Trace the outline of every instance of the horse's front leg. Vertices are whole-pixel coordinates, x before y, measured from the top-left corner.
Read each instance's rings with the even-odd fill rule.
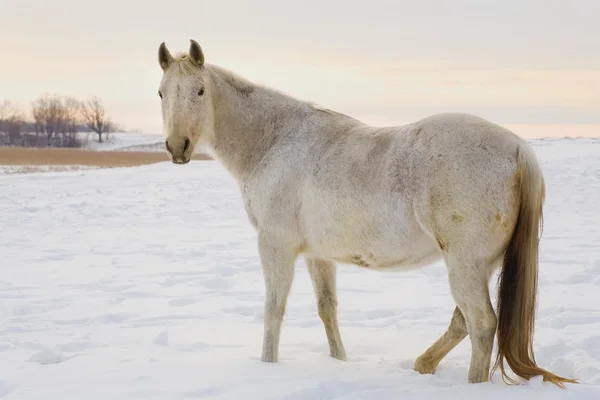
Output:
[[[294,273],[294,264],[297,254],[295,246],[282,238],[260,232],[258,240],[259,253],[262,265],[266,294],[264,308],[264,327],[262,353],[261,361],[266,362],[277,362],[278,360],[280,334],[288,296],[292,284]]]

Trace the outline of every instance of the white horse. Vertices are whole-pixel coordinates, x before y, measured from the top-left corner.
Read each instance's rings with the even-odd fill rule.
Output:
[[[526,379],[539,375],[561,387],[576,380],[560,377],[537,366],[532,352],[538,271],[538,245],[545,191],[542,172],[528,143],[504,128],[477,117],[463,114],[434,115],[404,126],[379,128],[367,125],[345,115],[321,108],[251,82],[215,65],[206,64],[201,47],[192,39],[188,54],[171,55],[164,42],[159,47],[158,60],[163,73],[159,89],[166,140],[166,150],[173,163],[186,164],[197,146],[207,148],[238,182],[249,220],[257,231],[259,253],[266,287],[262,357],[263,362],[277,362],[281,327],[297,256],[303,256],[307,263],[332,357],[345,361],[346,354],[337,325],[336,262],[377,270],[426,266],[442,258],[447,266],[450,289],[456,305],[448,330],[415,361],[415,371],[432,374],[441,360],[468,335],[472,350],[467,382],[475,383],[488,381],[494,337],[498,335],[498,354],[493,370],[499,367],[505,380],[516,382],[505,372],[504,359],[515,374]],[[492,308],[488,286],[491,276],[502,263],[498,299],[498,317]]]

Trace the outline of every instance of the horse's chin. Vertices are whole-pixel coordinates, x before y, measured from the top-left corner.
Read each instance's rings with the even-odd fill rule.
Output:
[[[184,165],[189,163],[191,159],[191,157],[187,157],[189,158],[172,158],[172,163],[175,164],[180,165]]]
[[[182,165],[188,164],[191,160],[192,156],[192,153],[188,154],[173,155],[168,152],[167,152],[167,154],[170,160],[173,164]]]

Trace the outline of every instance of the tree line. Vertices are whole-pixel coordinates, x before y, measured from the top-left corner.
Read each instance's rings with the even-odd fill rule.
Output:
[[[24,112],[12,102],[7,100],[0,103],[0,145],[6,145],[32,147],[82,147],[82,141],[78,134],[83,132],[95,134],[97,142],[103,142],[110,133],[121,129],[110,118],[102,101],[99,97],[93,96],[85,100],[80,100],[74,97],[46,94],[31,103],[28,113]]]

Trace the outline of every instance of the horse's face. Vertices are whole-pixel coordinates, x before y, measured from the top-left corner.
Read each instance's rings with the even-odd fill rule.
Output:
[[[166,151],[173,163],[180,164],[185,164],[189,162],[199,141],[212,132],[212,117],[210,97],[210,84],[204,64],[204,56],[199,44],[192,40],[188,54],[173,58],[163,42],[160,46],[158,54],[160,67],[164,71],[158,93],[161,99],[163,122],[166,139],[165,143]]]

